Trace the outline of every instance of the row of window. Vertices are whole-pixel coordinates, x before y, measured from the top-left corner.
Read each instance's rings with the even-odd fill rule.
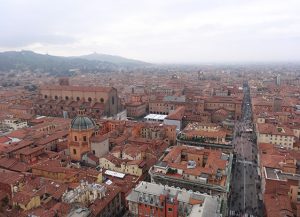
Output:
[[[273,135],[271,135],[267,134],[266,137],[270,137],[270,139],[274,139],[277,140],[277,138],[281,140],[284,138],[286,142],[288,140],[288,136]],[[289,141],[292,141],[292,137],[289,137]]]
[[[280,142],[276,143],[278,142],[273,142],[275,143],[271,142],[273,144],[281,146],[288,147],[292,148],[292,144],[287,143],[289,144],[286,143],[283,143],[283,144]]]
[[[103,103],[104,102],[104,98],[100,98],[100,102]],[[56,99],[60,98],[58,96],[54,96],[54,99],[58,100]],[[65,96],[65,100],[69,100],[69,97],[67,96]],[[88,101],[91,102],[92,100],[91,96],[90,98],[89,96]],[[47,99],[48,97],[48,95],[44,95],[44,98]],[[76,100],[79,101],[80,99],[80,97],[76,97]],[[113,99],[112,99],[113,101],[115,100]]]
[[[97,112],[95,113],[99,113],[101,111],[97,109],[93,111]],[[71,111],[75,111],[75,108],[74,107],[70,108],[73,110]],[[51,105],[48,107],[51,109],[54,107]],[[65,108],[62,106],[59,108],[62,110]],[[39,108],[42,108],[44,106],[40,105],[39,104]],[[67,109],[68,111],[68,108]],[[86,112],[86,109],[85,110]]]
[[[168,209],[168,212],[172,212],[173,210],[170,206]],[[154,208],[154,207],[153,207],[149,205],[149,206],[151,210],[152,213]],[[158,207],[156,207],[155,206],[156,211],[158,211]],[[145,205],[146,209],[148,206],[146,203]],[[161,213],[163,210],[161,207],[160,209]],[[162,207],[164,203],[165,202],[162,202]]]
[[[83,136],[83,141],[86,142],[87,140],[87,136]],[[77,143],[78,139],[77,136],[74,136],[74,141],[76,141]]]
[[[221,103],[208,103],[205,105],[210,106],[223,106],[234,107],[234,104],[229,104],[223,103],[219,104]]]

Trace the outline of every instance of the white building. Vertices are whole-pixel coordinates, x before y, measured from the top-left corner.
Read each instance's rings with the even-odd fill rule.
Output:
[[[86,182],[82,181],[78,187],[73,190],[64,193],[62,197],[62,201],[66,203],[80,203],[88,205],[93,203],[96,199],[100,199],[104,197],[106,192],[106,187],[102,185],[94,183],[90,184]]]
[[[13,119],[6,119],[3,121],[3,125],[4,124],[11,128],[15,130],[23,128],[28,126],[27,123],[28,122],[22,121],[21,121],[17,119],[11,118]]]

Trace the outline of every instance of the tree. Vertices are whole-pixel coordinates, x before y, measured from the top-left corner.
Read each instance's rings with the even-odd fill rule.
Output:
[[[177,169],[168,168],[168,169],[167,173],[172,174],[176,174],[177,173]]]

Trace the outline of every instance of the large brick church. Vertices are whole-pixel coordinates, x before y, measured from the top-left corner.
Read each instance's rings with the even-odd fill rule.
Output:
[[[40,87],[39,92],[39,96],[36,100],[34,106],[34,110],[35,114],[42,115],[60,117],[65,117],[72,118],[76,117],[78,109],[83,106],[87,115],[92,118],[99,118],[103,116],[112,116],[118,113],[121,109],[121,104],[116,89],[112,87],[82,86],[70,86],[67,84],[63,84],[59,85],[48,85]]]

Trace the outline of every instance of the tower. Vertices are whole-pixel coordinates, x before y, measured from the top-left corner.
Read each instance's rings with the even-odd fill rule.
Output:
[[[281,82],[280,75],[279,73],[276,77],[276,85],[279,86],[281,85]]]
[[[282,98],[278,97],[274,97],[273,102],[273,111],[276,112],[280,112],[282,109]]]
[[[81,107],[78,112],[78,115],[71,122],[71,123],[68,141],[68,146],[70,154],[71,159],[79,161],[84,153],[88,152],[91,150],[91,146],[90,139],[93,135],[95,131],[95,127],[96,125],[94,121],[85,115],[85,110]]]

